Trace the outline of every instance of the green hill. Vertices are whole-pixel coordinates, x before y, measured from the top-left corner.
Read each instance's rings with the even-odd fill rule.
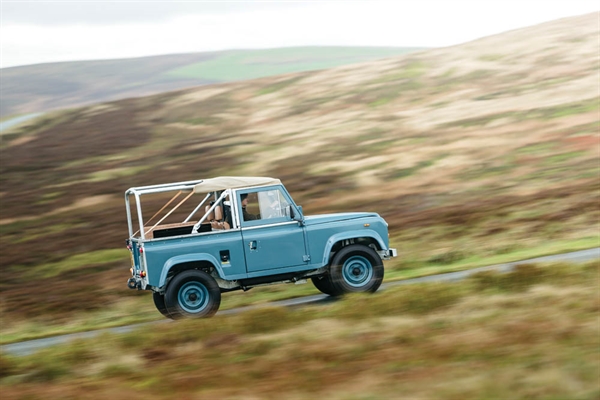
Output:
[[[262,50],[233,50],[229,51],[171,55],[125,59],[51,63],[2,69],[2,80],[0,114],[3,118],[16,114],[31,113],[95,103],[131,97],[137,97],[201,85],[333,67],[383,58],[420,50],[416,48],[340,47],[300,47]]]

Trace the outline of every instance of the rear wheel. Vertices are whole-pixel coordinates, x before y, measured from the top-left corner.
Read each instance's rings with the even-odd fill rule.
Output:
[[[325,294],[332,296],[337,296],[342,294],[334,290],[329,274],[319,276],[315,277],[312,277],[311,280],[314,286],[320,291]]]
[[[208,274],[202,271],[196,270],[187,270],[175,276],[167,288],[165,295],[165,302],[166,308],[171,317],[175,319],[183,317],[194,318],[211,317],[216,313],[220,305],[221,299],[221,292],[215,280]]]
[[[153,292],[153,298],[155,306],[160,313],[164,316],[168,318],[172,318],[167,309],[165,303],[164,294],[160,294],[156,292]]]
[[[378,289],[382,282],[384,274],[383,262],[375,250],[367,246],[361,245],[352,245],[343,248],[335,254],[330,267],[331,286],[334,291],[342,293],[369,292],[374,292]]]

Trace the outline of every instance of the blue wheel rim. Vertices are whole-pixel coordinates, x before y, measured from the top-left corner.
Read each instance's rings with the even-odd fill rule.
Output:
[[[352,287],[359,288],[364,286],[373,278],[373,268],[371,262],[363,256],[352,256],[345,261],[342,268],[342,275],[346,283]]]
[[[185,312],[194,314],[203,311],[209,305],[209,293],[207,288],[202,284],[198,282],[187,282],[178,290],[178,302],[180,306]]]

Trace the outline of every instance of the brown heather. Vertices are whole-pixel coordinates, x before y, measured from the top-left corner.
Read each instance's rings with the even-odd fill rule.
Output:
[[[55,112],[3,133],[0,145],[0,232],[2,243],[0,281],[2,334],[43,335],[51,328],[87,329],[97,326],[160,318],[147,295],[126,289],[129,263],[124,244],[127,232],[122,194],[128,187],[224,175],[265,175],[280,178],[307,214],[341,211],[376,211],[389,221],[392,245],[400,250],[400,258],[386,264],[388,276],[478,260],[539,247],[545,254],[570,248],[569,243],[578,242],[578,248],[597,245],[600,195],[599,178],[598,17],[596,13],[517,30],[453,47],[436,49],[340,68],[203,87]],[[233,305],[316,292],[316,290],[284,287],[224,295],[225,301]],[[440,294],[403,303],[410,315],[433,311],[457,298],[451,290],[440,289]],[[478,284],[484,287],[500,278],[480,277]],[[316,386],[321,384],[320,374],[306,372]],[[499,370],[498,383],[512,377]],[[496,386],[488,380],[471,384]],[[548,370],[545,379],[551,381],[554,370]],[[450,373],[436,368],[431,374]],[[158,210],[160,201],[148,204]],[[451,387],[445,397],[455,396]],[[353,385],[367,385],[358,379]]]
[[[528,267],[527,287],[516,291],[507,288],[504,282],[487,282],[485,290],[480,289],[480,278],[445,285],[419,284],[410,289],[413,300],[406,298],[406,287],[396,287],[376,294],[373,299],[356,295],[330,305],[294,310],[269,307],[246,314],[216,317],[212,319],[159,324],[125,335],[110,335],[44,350],[35,355],[17,358],[4,355],[0,359],[0,387],[3,399],[34,398],[104,398],[111,395],[117,398],[273,398],[305,399],[319,397],[339,399],[456,398],[464,399],[553,398],[592,399],[599,395],[600,349],[598,279],[600,261],[584,265],[570,264],[539,265]],[[439,306],[415,309],[412,305],[429,297],[448,298],[438,293],[451,292],[457,294],[450,302]],[[504,277],[510,281],[520,282],[524,274],[518,270]]]

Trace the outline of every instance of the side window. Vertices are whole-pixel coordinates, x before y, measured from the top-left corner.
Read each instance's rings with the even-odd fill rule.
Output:
[[[242,207],[241,217],[243,222],[259,220],[272,220],[286,217],[289,219],[289,203],[281,190],[277,189],[271,190],[264,190],[240,195],[240,203]]]
[[[278,218],[287,216],[287,208],[289,204],[283,195],[280,190],[270,190],[268,191],[263,191],[258,193],[258,200],[260,209],[260,213],[263,219]]]
[[[252,192],[250,193],[240,195],[240,202],[242,206],[242,214],[241,216],[243,221],[261,220],[260,210],[258,202],[258,192]]]

